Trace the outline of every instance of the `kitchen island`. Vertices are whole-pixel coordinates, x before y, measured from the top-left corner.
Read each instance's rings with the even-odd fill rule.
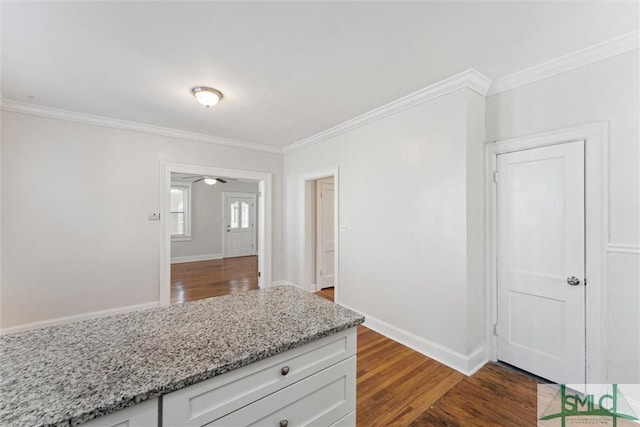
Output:
[[[323,397],[313,397],[317,390],[329,389],[330,384],[346,385],[350,393],[343,409],[350,410],[348,420],[355,420],[355,326],[364,321],[364,316],[292,286],[276,286],[267,289],[247,292],[6,335],[0,338],[0,426],[76,425],[91,420],[88,425],[138,407],[155,416],[155,421],[147,419],[139,425],[201,425],[217,421],[222,425],[239,425],[273,413],[275,408],[288,406],[287,388],[297,387],[293,392],[296,402],[306,395],[312,396],[306,404],[319,405]],[[282,418],[280,425],[299,423]],[[269,408],[269,414],[261,414],[262,408]],[[339,379],[323,381],[331,375]]]

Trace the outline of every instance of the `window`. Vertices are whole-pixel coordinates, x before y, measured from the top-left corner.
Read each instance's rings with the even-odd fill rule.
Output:
[[[236,201],[229,204],[230,210],[230,220],[229,229],[245,229],[249,228],[249,213],[250,203],[243,201]]]
[[[249,203],[243,201],[241,204],[242,208],[241,209],[241,228],[249,228]]]
[[[172,183],[170,193],[170,218],[171,236],[173,241],[186,240],[191,240],[191,188],[190,183]]]
[[[239,202],[237,201],[230,204],[231,213],[230,228],[235,229],[239,228]]]

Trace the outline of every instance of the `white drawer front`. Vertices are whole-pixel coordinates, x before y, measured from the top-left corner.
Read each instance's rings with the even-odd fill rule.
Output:
[[[207,425],[208,426],[278,426],[285,422],[288,427],[309,426],[330,426],[339,420],[355,410],[356,378],[356,360],[354,356],[264,398]]]
[[[154,398],[124,409],[94,419],[82,424],[83,427],[158,427],[158,399]]]
[[[351,356],[356,354],[356,328],[347,330],[274,356],[166,395],[163,398],[163,424],[167,426],[202,426],[263,397]],[[282,371],[286,366],[289,371],[283,376]]]

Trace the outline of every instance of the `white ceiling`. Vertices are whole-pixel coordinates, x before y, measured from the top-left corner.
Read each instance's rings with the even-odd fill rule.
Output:
[[[423,2],[99,2],[3,2],[2,7],[2,96],[6,99],[261,144],[286,146],[471,67],[494,79],[638,29],[638,2],[616,3],[557,2],[553,3]],[[203,108],[190,94],[191,86],[210,85],[224,92],[224,101],[210,109]]]

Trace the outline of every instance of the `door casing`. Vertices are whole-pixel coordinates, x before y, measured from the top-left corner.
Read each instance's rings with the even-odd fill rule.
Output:
[[[159,181],[160,207],[161,212],[160,221],[160,251],[159,296],[160,306],[170,305],[171,253],[171,243],[169,223],[166,219],[170,210],[170,197],[171,173],[176,172],[200,175],[220,176],[232,178],[256,180],[259,184],[259,194],[257,203],[258,231],[258,270],[260,274],[258,284],[261,289],[270,286],[272,281],[272,174],[267,172],[219,168],[211,166],[169,162],[160,162],[160,177]]]
[[[606,348],[607,289],[606,256],[609,230],[608,223],[608,122],[603,121],[575,127],[517,138],[488,142],[485,151],[485,203],[486,207],[485,230],[486,241],[485,298],[485,316],[487,357],[496,362],[498,341],[494,329],[497,322],[497,251],[496,227],[497,223],[496,188],[494,181],[494,172],[497,166],[497,158],[499,154],[582,140],[585,146],[585,276],[587,280],[586,295],[586,383],[607,383]]]
[[[311,216],[315,217],[315,212],[311,213],[311,209],[315,209],[315,188],[313,182],[323,178],[334,177],[334,277],[334,302],[339,303],[340,297],[339,234],[340,236],[339,201],[340,181],[339,166],[335,167],[316,171],[312,171],[300,178],[298,182],[298,190],[301,197],[300,203],[297,207],[297,211],[303,220],[301,226],[301,230],[299,243],[301,248],[304,248],[301,261],[303,267],[302,272],[302,286],[312,292],[316,291],[315,246],[315,237],[316,231],[315,222],[309,220]],[[309,203],[312,198],[314,203]]]

